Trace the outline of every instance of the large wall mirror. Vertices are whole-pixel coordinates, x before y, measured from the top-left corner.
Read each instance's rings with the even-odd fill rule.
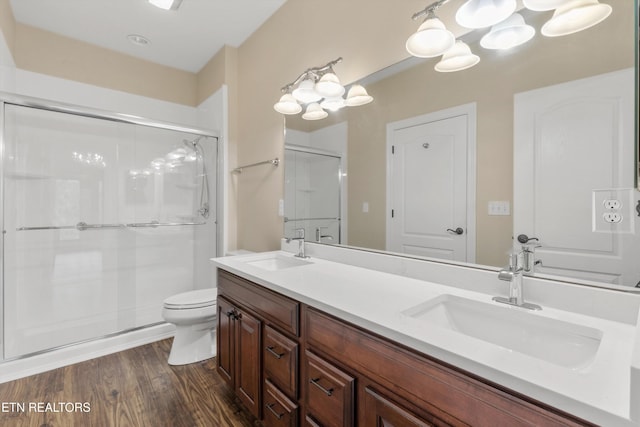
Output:
[[[640,221],[638,181],[637,91],[637,2],[628,0],[609,2],[614,8],[610,17],[594,27],[572,35],[551,38],[540,35],[540,29],[553,13],[523,11],[528,23],[536,28],[536,35],[530,42],[507,51],[491,51],[481,48],[478,41],[483,33],[461,36],[482,60],[474,68],[452,73],[438,73],[433,68],[438,59],[422,60],[411,58],[359,81],[375,99],[370,105],[341,109],[323,120],[307,121],[298,116],[286,116],[285,144],[292,152],[302,147],[340,159],[337,205],[330,215],[331,224],[285,224],[285,235],[298,226],[316,228],[317,241],[492,267],[504,267],[510,248],[525,245],[536,253],[535,274],[583,283],[606,283],[632,290],[640,281]],[[312,191],[307,178],[303,192]]]

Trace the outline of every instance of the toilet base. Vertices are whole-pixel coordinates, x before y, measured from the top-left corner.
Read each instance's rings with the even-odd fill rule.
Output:
[[[216,331],[214,322],[201,323],[203,324],[184,326],[177,326],[173,342],[168,360],[168,365],[183,365],[202,361],[216,356]]]

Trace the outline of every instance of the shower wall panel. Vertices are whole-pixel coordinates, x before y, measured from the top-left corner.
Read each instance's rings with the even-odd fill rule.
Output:
[[[6,104],[4,140],[4,297],[4,358],[9,359],[160,322],[162,302],[167,296],[195,288],[194,266],[197,229],[209,220],[198,215],[202,182],[198,156],[183,141],[193,140],[197,136],[180,132]]]

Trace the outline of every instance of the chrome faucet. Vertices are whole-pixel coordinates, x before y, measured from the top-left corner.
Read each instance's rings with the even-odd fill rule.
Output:
[[[294,237],[286,238],[286,242],[289,243],[293,240],[298,240],[298,252],[299,253],[294,256],[301,258],[309,258],[305,253],[305,229],[303,228],[298,228],[294,230],[296,232],[297,236],[298,237]]]
[[[316,242],[320,242],[323,240],[321,239],[333,240],[333,236],[332,236],[328,234],[322,234],[322,230],[324,229],[328,230],[329,227],[322,226],[316,228]]]
[[[511,305],[531,310],[541,310],[541,306],[534,304],[525,302],[523,295],[523,279],[522,275],[523,269],[521,261],[521,257],[525,254],[522,252],[517,252],[513,251],[509,256],[509,265],[499,271],[498,278],[501,280],[509,282],[509,297],[493,297],[494,301]]]

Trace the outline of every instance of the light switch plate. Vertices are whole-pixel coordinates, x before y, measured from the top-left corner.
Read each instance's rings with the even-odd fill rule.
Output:
[[[493,216],[506,216],[510,215],[510,201],[490,201],[488,204],[488,215]]]

